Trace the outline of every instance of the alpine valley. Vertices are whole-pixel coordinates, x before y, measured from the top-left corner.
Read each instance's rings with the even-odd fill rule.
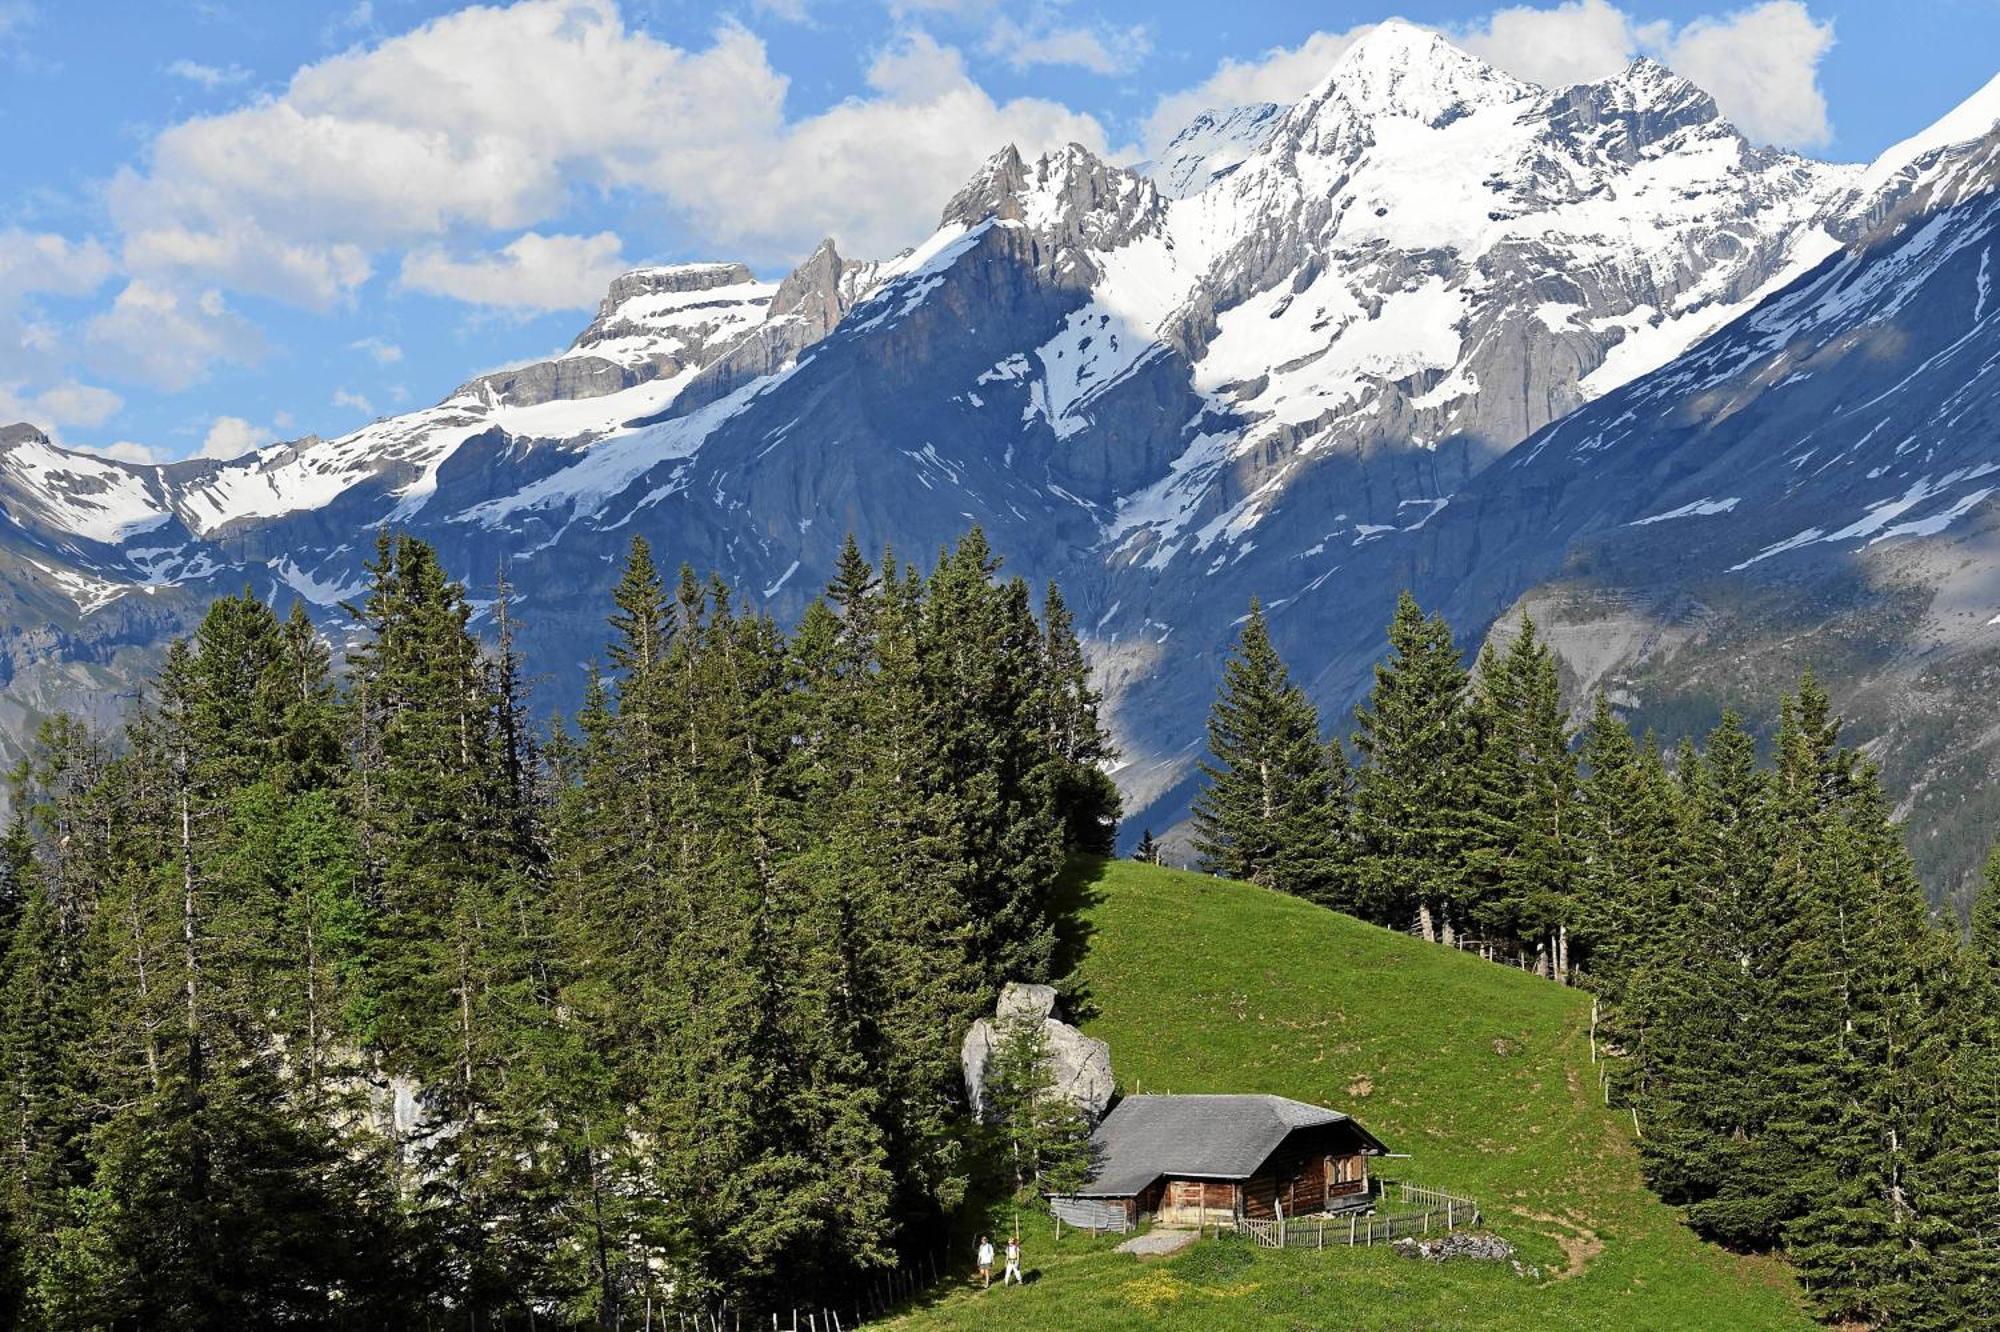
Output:
[[[1033,161],[1000,146],[913,251],[859,262],[827,242],[778,283],[731,262],[639,269],[615,281],[594,320],[558,358],[475,378],[432,407],[331,440],[305,437],[235,459],[142,466],[59,449],[30,423],[0,430],[0,741],[11,757],[40,714],[64,705],[111,720],[169,640],[227,591],[302,602],[338,638],[380,529],[408,530],[435,544],[485,607],[504,569],[543,708],[575,706],[623,550],[641,532],[666,563],[713,570],[788,622],[818,593],[847,534],[922,563],[973,523],[1030,579],[1059,578],[1087,637],[1119,746],[1130,836],[1183,818],[1220,662],[1252,594],[1265,599],[1277,645],[1333,717],[1364,690],[1399,589],[1445,612],[1470,646],[1531,612],[1557,649],[1578,710],[1599,690],[1666,742],[1709,727],[1727,704],[1761,716],[1810,661],[1900,791],[1933,895],[1958,895],[1985,848],[1968,832],[2000,816],[2000,788],[1980,781],[2000,755],[2000,468],[2000,78],[1927,132],[1864,166],[1831,165],[1750,144],[1693,84],[1645,60],[1602,82],[1546,90],[1509,77],[1427,31],[1390,22],[1363,39],[1298,103],[1205,112],[1158,160],[1125,170],[1076,147]]]

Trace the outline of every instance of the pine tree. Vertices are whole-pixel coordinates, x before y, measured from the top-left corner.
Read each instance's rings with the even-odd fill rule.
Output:
[[[960,889],[988,985],[995,990],[1008,980],[1044,980],[1055,954],[1047,895],[1063,862],[1063,825],[1047,776],[1046,747],[1035,733],[1036,683],[1041,674],[1042,636],[1031,611],[1027,586],[1018,579],[995,585],[999,562],[976,527],[937,563],[922,590],[915,652],[928,742],[916,775],[935,794],[950,801],[959,844],[954,856],[964,868]]]
[[[1053,1059],[1044,1022],[1030,1017],[1001,1021],[988,1066],[987,1078],[988,1104],[1017,1191],[1034,1187],[1039,1193],[1058,1193],[1081,1187],[1090,1174],[1090,1125],[1084,1114],[1055,1087]]]
[[[1610,997],[1620,997],[1630,973],[1650,956],[1671,915],[1681,830],[1677,790],[1660,757],[1660,745],[1650,733],[1638,741],[1600,693],[1580,753],[1584,773],[1579,789],[1576,829],[1579,864],[1576,873],[1574,945],[1578,961]]]
[[[1658,945],[1639,962],[1620,1021],[1632,1049],[1627,1094],[1647,1125],[1641,1144],[1649,1182],[1669,1202],[1705,1201],[1726,1186],[1750,1131],[1766,1113],[1757,1094],[1765,1029],[1760,1016],[1773,963],[1769,893],[1768,783],[1756,767],[1754,742],[1734,713],[1726,713],[1698,759],[1681,759],[1683,795],[1675,903]]]
[[[1161,852],[1159,844],[1154,838],[1151,829],[1147,828],[1143,831],[1141,839],[1135,848],[1133,858],[1142,863],[1158,865],[1160,862]]]
[[[1064,845],[1069,851],[1102,856],[1113,855],[1122,800],[1105,767],[1117,754],[1098,718],[1099,693],[1092,687],[1072,617],[1056,583],[1047,584],[1042,610],[1041,727],[1050,750],[1056,804],[1064,826]]]
[[[1227,665],[1208,724],[1210,760],[1199,765],[1207,783],[1194,804],[1194,845],[1209,870],[1324,902],[1346,903],[1345,812],[1335,751],[1320,740],[1318,713],[1288,673],[1271,642],[1260,602],[1253,599],[1234,653]]]
[[[1467,915],[1467,859],[1473,838],[1465,773],[1475,737],[1464,705],[1468,679],[1448,627],[1439,616],[1426,617],[1408,591],[1401,595],[1389,629],[1390,658],[1376,667],[1374,686],[1366,703],[1356,711],[1358,731],[1353,742],[1363,759],[1355,789],[1353,823],[1358,847],[1361,915],[1399,928],[1415,922],[1427,939],[1464,927]]]
[[[1932,1152],[1918,1169],[1912,1190],[1923,1212],[1919,1242],[1935,1256],[1928,1280],[1903,1290],[1897,1321],[1912,1327],[1938,1330],[1990,1326],[2000,1321],[2000,1219],[1993,1204],[2000,1191],[2000,969],[2000,930],[2000,857],[1990,857],[1971,908],[1972,934],[1955,959],[1955,987],[1933,1000],[1936,1016],[1955,1036],[1937,1087],[1943,1093]]]
[[[1577,924],[1578,826],[1577,766],[1563,712],[1554,657],[1537,635],[1532,619],[1527,619],[1506,653],[1483,652],[1471,706],[1475,750],[1467,781],[1471,831],[1466,856],[1465,907],[1473,922],[1490,933],[1532,941],[1550,960],[1553,974],[1566,980],[1569,973],[1569,934]]]

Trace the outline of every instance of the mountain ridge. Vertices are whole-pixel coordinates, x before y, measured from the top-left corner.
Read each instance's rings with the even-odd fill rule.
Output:
[[[857,262],[828,241],[776,283],[727,262],[636,269],[615,282],[591,322],[558,357],[473,377],[438,404],[336,437],[274,444],[238,459],[139,466],[0,435],[0,603],[50,621],[0,634],[0,679],[29,705],[0,724],[0,749],[17,745],[33,701],[110,689],[209,595],[242,587],[305,601],[338,639],[372,530],[398,525],[440,544],[450,565],[484,586],[506,565],[550,707],[572,706],[598,626],[569,603],[607,583],[622,544],[643,531],[667,559],[715,568],[782,617],[795,614],[827,575],[844,533],[918,556],[976,521],[1029,577],[1061,579],[1087,634],[1127,760],[1119,775],[1137,820],[1177,818],[1218,658],[1251,592],[1338,625],[1369,598],[1345,586],[1378,546],[1420,544],[1457,527],[1494,460],[1685,356],[1846,254],[1992,187],[1978,144],[1921,134],[1866,167],[1832,166],[1749,144],[1694,84],[1647,60],[1597,82],[1547,90],[1509,77],[1419,28],[1384,25],[1292,107],[1199,116],[1178,155],[1128,171],[1074,145],[1031,161],[1003,145],[942,208],[933,235],[897,257]],[[1361,634],[1302,635],[1295,656],[1325,702],[1342,702],[1366,676]],[[1939,123],[1953,134],[1985,115],[1991,87]]]

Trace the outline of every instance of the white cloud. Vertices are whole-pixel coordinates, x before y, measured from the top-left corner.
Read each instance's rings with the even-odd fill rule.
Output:
[[[1343,52],[1374,26],[1362,25],[1339,33],[1315,32],[1297,46],[1272,48],[1252,61],[1225,57],[1209,77],[1192,88],[1162,96],[1145,122],[1144,135],[1148,151],[1157,152],[1202,111],[1267,102],[1286,104],[1296,101],[1322,80]]]
[[[460,260],[439,249],[416,250],[404,258],[400,280],[405,287],[482,306],[536,313],[594,307],[612,280],[626,269],[619,237],[608,231],[591,236],[523,234],[498,252]]]
[[[65,447],[75,448],[123,461],[144,465],[153,465],[165,460],[159,451],[150,446],[133,441],[121,440],[108,444],[100,445],[70,444]]]
[[[1448,33],[1461,47],[1520,78],[1551,88],[1598,80],[1620,71],[1642,47],[1633,18],[1605,0],[1571,0],[1544,9],[1521,5],[1500,9],[1483,20]]]
[[[403,349],[398,345],[379,337],[372,336],[349,343],[350,350],[363,352],[378,364],[386,365],[401,362],[404,356]]]
[[[243,83],[251,77],[250,71],[240,66],[232,64],[225,67],[218,67],[183,58],[175,61],[166,67],[166,72],[173,76],[192,82],[211,92],[223,87]]]
[[[1040,98],[996,102],[969,78],[956,51],[912,35],[874,64],[869,92],[802,119],[785,116],[788,80],[771,67],[763,42],[741,27],[725,26],[701,49],[682,49],[626,24],[615,0],[523,0],[508,7],[469,7],[372,46],[356,47],[299,70],[281,94],[173,126],[156,137],[145,166],[119,172],[106,193],[130,269],[140,278],[217,283],[319,307],[340,300],[366,281],[383,253],[418,251],[413,273],[439,272],[436,260],[496,232],[545,231],[580,198],[616,191],[652,196],[730,254],[758,261],[789,259],[829,232],[858,254],[891,251],[920,238],[940,205],[985,156],[1010,140],[1033,152],[1072,138],[1099,147],[1105,138],[1097,121]],[[1105,60],[1120,52],[1101,35]]]
[[[94,317],[85,325],[85,342],[96,364],[109,372],[174,392],[202,381],[216,361],[249,362],[261,354],[263,342],[255,327],[229,309],[222,294],[213,288],[193,294],[149,279],[133,279],[122,289],[108,310]]]
[[[1717,16],[1696,17],[1678,26],[1663,20],[1643,22],[1607,0],[1567,0],[1550,6],[1512,5],[1445,32],[1455,43],[1522,79],[1548,86],[1603,79],[1639,55],[1653,56],[1711,94],[1724,114],[1754,140],[1804,148],[1822,145],[1832,137],[1825,99],[1817,84],[1818,64],[1833,44],[1833,24],[1814,19],[1803,0],[1772,0]],[[1145,126],[1146,145],[1155,152],[1202,110],[1266,101],[1285,103],[1298,99],[1328,73],[1340,54],[1374,25],[1364,25],[1341,32],[1316,32],[1296,47],[1276,48],[1251,61],[1225,59],[1203,83],[1159,99]]]
[[[68,380],[40,393],[34,400],[36,419],[58,426],[98,427],[113,417],[123,408],[124,401],[117,393],[105,388]]]
[[[700,178],[677,175],[676,195],[708,235],[736,235],[763,253],[796,251],[830,233],[850,255],[885,255],[922,237],[953,192],[999,147],[1011,142],[1031,157],[1073,141],[1099,152],[1106,151],[1106,136],[1097,120],[1045,99],[1025,98],[998,103],[967,75],[959,52],[916,33],[876,59],[868,74],[873,97],[850,99],[817,116],[794,123],[761,144],[754,154],[707,164]]]
[[[273,436],[268,429],[254,425],[243,417],[224,415],[216,417],[207,432],[197,453],[199,457],[228,460],[239,457],[269,442]]]
[[[343,388],[335,391],[331,399],[332,405],[353,410],[365,416],[375,416],[375,410],[369,399],[362,395]]]
[[[110,278],[115,266],[107,249],[95,239],[76,241],[60,235],[13,229],[0,230],[0,303],[10,304],[24,294],[32,292],[65,295],[88,295]]]
[[[1128,27],[1064,25],[1054,20],[1052,11],[1044,9],[1024,24],[1004,14],[991,24],[984,46],[986,52],[1005,61],[1016,70],[1043,65],[1075,66],[1105,75],[1127,72],[1137,67],[1152,48],[1148,32],[1142,24]]]
[[[1815,22],[1804,4],[1795,0],[1774,0],[1721,18],[1699,18],[1677,31],[1663,54],[1665,62],[1714,96],[1721,110],[1754,139],[1805,148],[1823,145],[1833,137],[1825,97],[1817,82],[1817,66],[1835,41],[1831,22]]]
[[[94,428],[113,418],[124,405],[122,397],[110,390],[71,379],[36,393],[21,383],[0,384],[0,420],[29,422],[44,430],[54,440],[61,444],[64,427]]]
[[[223,219],[210,226],[176,226],[164,218],[126,236],[122,257],[128,270],[144,275],[197,274],[237,287],[315,308],[326,308],[364,282],[374,271],[364,249],[351,243],[286,240],[246,219]]]

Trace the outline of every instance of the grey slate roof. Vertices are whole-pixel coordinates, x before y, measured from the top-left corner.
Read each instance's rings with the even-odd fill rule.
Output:
[[[1126,1097],[1098,1126],[1091,1139],[1096,1162],[1095,1178],[1076,1197],[1126,1197],[1136,1195],[1162,1175],[1229,1181],[1249,1179],[1293,1131],[1347,1121],[1346,1114],[1282,1097],[1260,1095],[1135,1095]],[[1367,1150],[1379,1153],[1387,1149],[1356,1123],[1353,1127]]]

